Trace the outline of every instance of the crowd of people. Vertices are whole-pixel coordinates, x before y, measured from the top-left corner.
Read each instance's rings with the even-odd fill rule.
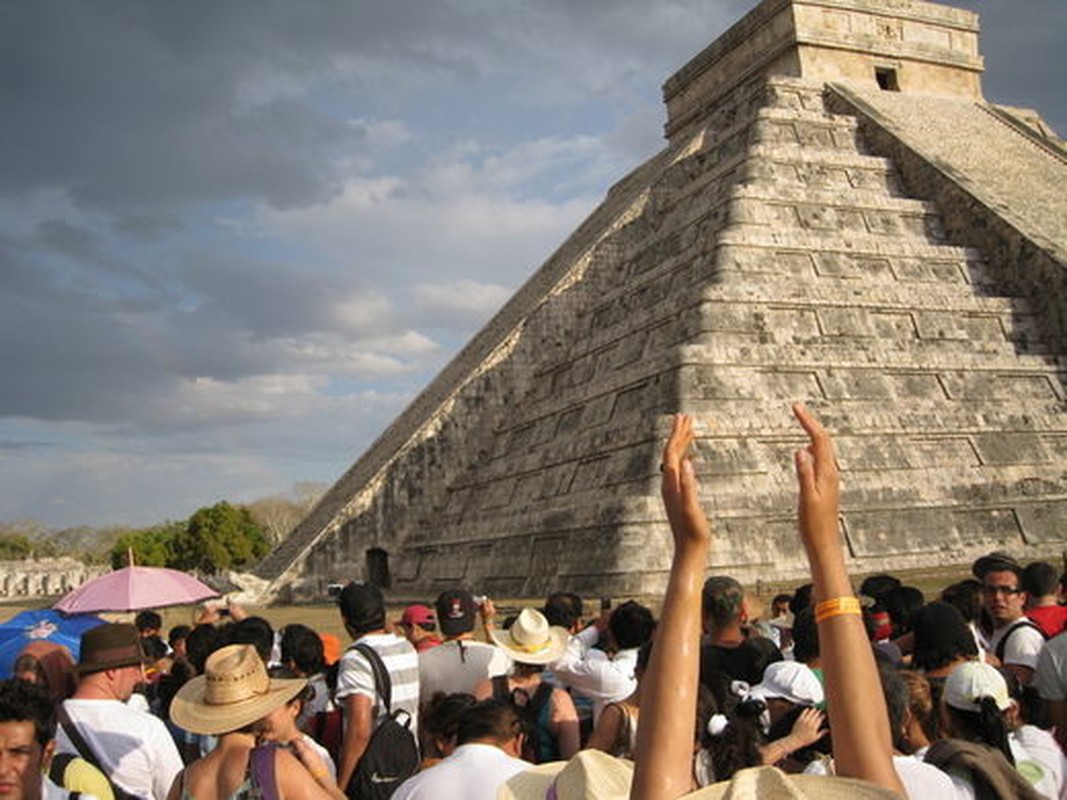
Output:
[[[267,620],[232,606],[226,620],[210,609],[196,626],[175,626],[164,641],[160,615],[144,611],[133,624],[109,623],[85,632],[77,664],[62,647],[38,643],[28,647],[0,688],[0,797],[201,799],[391,797],[397,800],[627,798],[662,800],[677,798],[1048,798],[1067,800],[1067,609],[1061,572],[1045,561],[1022,565],[1008,553],[992,552],[973,563],[973,578],[945,587],[932,599],[888,573],[869,577],[855,588],[846,571],[839,530],[837,468],[829,435],[802,405],[793,410],[811,443],[796,454],[799,533],[811,567],[811,582],[763,604],[730,575],[705,575],[714,534],[698,500],[698,481],[689,454],[695,435],[691,418],[676,416],[661,462],[663,501],[675,540],[671,569],[660,615],[633,599],[588,616],[583,598],[562,590],[501,620],[492,601],[457,586],[389,621],[384,594],[373,584],[351,581],[336,598],[350,645],[298,623],[275,631]]]

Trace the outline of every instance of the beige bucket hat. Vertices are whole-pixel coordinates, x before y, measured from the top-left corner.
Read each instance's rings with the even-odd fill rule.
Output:
[[[540,765],[513,776],[498,791],[497,800],[629,800],[633,774],[633,763],[596,750],[583,750],[568,761]],[[723,781],[685,795],[683,800],[900,800],[900,796],[889,790],[864,781],[835,777],[808,775],[788,775],[773,767],[757,767],[738,771],[730,781]]]

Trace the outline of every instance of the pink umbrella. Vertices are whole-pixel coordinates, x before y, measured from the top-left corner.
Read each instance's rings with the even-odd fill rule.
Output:
[[[178,605],[194,604],[203,600],[220,596],[218,592],[191,575],[173,569],[158,567],[129,566],[106,574],[86,582],[66,595],[54,605],[55,609],[71,614],[108,611],[129,611]]]

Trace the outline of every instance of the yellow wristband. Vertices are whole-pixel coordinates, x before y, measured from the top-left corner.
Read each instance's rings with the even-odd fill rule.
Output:
[[[816,605],[814,613],[816,624],[833,617],[844,615],[861,615],[861,607],[859,599],[853,596],[846,596],[825,600]]]

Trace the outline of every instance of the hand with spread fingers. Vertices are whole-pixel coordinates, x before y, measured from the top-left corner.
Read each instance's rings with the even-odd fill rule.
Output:
[[[799,485],[798,519],[800,534],[810,559],[830,549],[841,549],[838,528],[839,491],[839,476],[833,445],[829,434],[802,404],[798,403],[791,408],[797,420],[809,436],[810,442],[809,447],[795,452],[795,462]]]
[[[710,527],[699,502],[699,492],[695,473],[689,453],[690,448],[695,440],[692,417],[684,414],[676,414],[673,418],[671,434],[665,446],[661,465],[662,475],[661,492],[665,508],[675,541],[676,549],[688,544],[706,544],[711,538]]]
[[[823,738],[829,731],[825,724],[826,719],[824,713],[817,708],[811,707],[803,710],[796,719],[789,735],[790,742],[794,750],[809,746]]]

